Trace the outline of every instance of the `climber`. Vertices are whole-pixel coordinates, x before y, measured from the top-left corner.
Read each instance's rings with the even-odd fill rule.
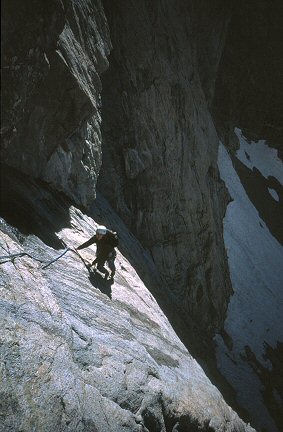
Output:
[[[111,271],[110,279],[113,279],[115,274],[116,269],[115,264],[116,253],[115,248],[118,244],[118,240],[117,233],[112,231],[108,229],[104,226],[98,226],[96,230],[96,234],[83,244],[75,249],[78,250],[85,248],[95,243],[97,247],[96,250],[96,258],[92,263],[90,267],[97,265],[97,269],[104,274],[106,279],[108,278],[109,274],[108,270],[104,266],[106,261]]]

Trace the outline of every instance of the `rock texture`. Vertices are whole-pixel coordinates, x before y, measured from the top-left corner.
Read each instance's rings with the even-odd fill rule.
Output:
[[[45,269],[41,267],[63,252],[46,245],[48,241],[42,230],[42,239],[33,234],[23,234],[1,219],[1,254],[28,253],[13,260],[1,259],[1,396],[1,430],[7,432],[36,430],[40,432],[57,431],[137,432],[174,431],[239,431],[253,432],[252,428],[244,424],[224,401],[220,393],[210,382],[200,367],[177,337],[164,314],[129,262],[119,252],[117,259],[117,273],[114,284],[107,283],[100,275],[89,274],[79,256],[71,251]],[[96,224],[93,219],[84,215],[65,198],[61,196],[55,197],[51,190],[19,175],[14,180],[23,197],[22,203],[30,208],[34,224],[41,224],[59,240],[72,248],[93,234]],[[116,216],[115,225],[123,239],[123,247],[136,248],[142,257],[146,253]],[[54,220],[64,220],[69,222],[54,232]],[[90,248],[82,252],[83,258],[90,261],[94,251]],[[38,202],[42,203],[37,214]]]
[[[106,20],[100,2],[66,0],[62,2],[55,0],[48,2],[31,1],[28,6],[16,0],[2,2],[3,14],[2,60],[3,76],[3,118],[1,131],[3,137],[2,158],[7,164],[35,177],[46,180],[57,189],[65,192],[79,204],[87,205],[95,196],[95,184],[101,163],[100,108],[100,99],[101,83],[98,75],[109,65],[106,57],[109,53],[110,44]]]
[[[283,164],[277,156],[277,151],[269,147],[264,143],[248,143],[239,129],[235,131],[240,139],[240,149],[232,159],[222,144],[219,150],[219,166],[221,175],[228,187],[233,200],[228,206],[224,222],[224,237],[228,255],[230,271],[234,292],[229,304],[223,332],[216,337],[217,345],[217,358],[219,368],[236,390],[239,403],[249,411],[249,418],[256,429],[272,432],[281,431],[283,422],[282,402],[283,398],[282,355],[282,343],[283,337],[282,316],[283,294],[282,290],[283,272],[283,248],[264,219],[256,206],[258,200],[251,200],[249,192],[252,191],[265,197],[269,190],[260,187],[258,180],[258,172],[263,178],[272,176],[283,183]],[[249,173],[250,188],[245,189],[246,183],[242,181],[235,168],[241,162]],[[253,179],[255,187],[251,187]]]
[[[228,407],[172,330],[168,319],[192,353],[197,351],[210,373],[214,355],[210,338],[218,330],[223,338],[222,361],[232,352],[264,379],[264,402],[272,420],[279,422],[278,407],[282,401],[277,391],[282,345],[270,344],[265,353],[274,368],[269,372],[248,343],[245,357],[231,346],[231,335],[237,335],[237,328],[227,329],[226,311],[232,311],[237,298],[242,305],[245,300],[245,290],[233,297],[223,238],[222,220],[230,198],[216,168],[219,136],[232,155],[239,146],[234,130],[235,126],[245,129],[247,138],[266,138],[269,145],[279,149],[282,136],[282,61],[280,54],[282,6],[280,0],[240,2],[199,0],[124,2],[108,0],[31,0],[26,4],[19,0],[3,0],[2,5],[2,125],[1,171],[2,201],[1,245],[5,253],[18,252],[22,256],[1,264],[1,319],[3,323],[1,372],[6,383],[1,389],[1,413],[5,430],[80,431],[139,431],[249,430]],[[69,252],[45,272],[35,257],[48,261],[60,253],[65,243],[76,245],[93,232],[96,223],[106,223],[115,229],[119,227],[122,240],[117,279],[112,287],[97,276],[89,276],[78,256]],[[251,198],[274,235],[282,242],[282,188],[278,181],[257,175],[257,183],[276,211],[276,218],[254,192],[254,176],[238,163],[238,172]],[[229,373],[218,363],[221,371],[232,385],[237,397],[260,428],[267,426],[250,406],[254,401],[234,366]],[[242,327],[241,341],[250,338],[249,327]],[[105,195],[130,230],[131,234],[105,200]],[[73,206],[87,207],[88,216]],[[201,339],[202,349],[196,349],[196,339]],[[100,192],[95,200],[98,175]]]
[[[222,236],[222,222],[228,198],[225,188],[219,177],[217,166],[218,137],[209,110],[209,104],[213,95],[215,79],[225,37],[225,30],[229,17],[226,3],[219,1],[212,5],[208,2],[163,2],[130,4],[106,1],[106,9],[113,45],[109,68],[103,76],[103,87],[102,100],[104,149],[102,170],[99,179],[99,188],[149,251],[175,298],[175,302],[196,319],[208,330],[222,325],[231,289]]]

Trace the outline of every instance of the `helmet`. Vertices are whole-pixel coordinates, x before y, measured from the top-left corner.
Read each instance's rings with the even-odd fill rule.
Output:
[[[101,225],[102,226],[98,226],[96,230],[96,234],[98,234],[105,235],[107,231],[106,227]]]

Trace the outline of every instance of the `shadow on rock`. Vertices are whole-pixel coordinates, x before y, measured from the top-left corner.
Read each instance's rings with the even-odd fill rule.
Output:
[[[226,400],[245,420],[249,422],[247,413],[238,405],[232,388],[219,373],[214,355],[214,346],[213,342],[207,334],[192,320],[190,316],[174,303],[174,298],[171,293],[162,277],[158,271],[150,254],[140,243],[134,236],[101,193],[97,191],[95,203],[87,210],[87,214],[94,219],[97,223],[105,225],[111,229],[118,232],[119,240],[119,249],[130,265],[134,268],[141,280],[153,296],[175,331],[177,335],[189,351],[191,355],[195,358],[204,370],[209,379],[218,387],[225,396]]]
[[[36,180],[12,168],[5,165],[1,165],[1,179],[0,183],[1,205],[0,214],[8,224],[18,229],[24,235],[28,235],[32,234],[40,238],[47,245],[59,251],[64,245],[59,239],[56,234],[64,227],[71,227],[70,223],[69,208],[72,203],[67,197],[60,193],[53,190],[45,183],[37,179]]]
[[[107,280],[97,272],[89,271],[89,280],[92,285],[93,286],[98,289],[104,294],[108,296],[111,300],[112,299],[112,295],[111,286],[114,282],[113,279]]]

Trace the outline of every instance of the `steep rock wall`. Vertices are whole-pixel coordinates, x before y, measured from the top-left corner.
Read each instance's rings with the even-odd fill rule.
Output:
[[[278,45],[280,30],[280,2],[273,2],[271,11],[266,1],[242,3],[243,8],[235,8],[226,41],[226,29],[230,19],[230,1],[204,1],[146,2],[129,4],[105,1],[106,11],[114,41],[114,51],[110,58],[110,70],[104,77],[103,111],[104,163],[100,186],[128,225],[139,237],[152,255],[164,277],[163,296],[173,301],[171,306],[172,314],[178,315],[180,306],[208,330],[222,325],[231,288],[222,237],[222,221],[228,197],[216,167],[218,139],[210,113],[211,105],[218,132],[229,149],[237,147],[232,127],[242,125],[252,137],[261,137],[264,130],[275,145],[279,148],[281,126],[280,93],[282,88],[278,83],[281,67]],[[3,86],[2,159],[7,164],[35,177],[47,180],[55,189],[63,191],[79,204],[90,205],[95,195],[95,184],[101,163],[100,102],[101,85],[99,76],[108,66],[107,56],[111,47],[106,20],[101,2],[73,0],[41,2],[31,0],[27,6],[22,1],[11,0],[2,2],[3,15],[2,66]],[[58,249],[60,242],[54,233],[69,225],[68,213],[63,211],[52,221],[53,234],[39,218],[35,227],[31,222],[28,196],[26,202],[13,221],[15,227],[24,216],[25,229],[42,238],[45,244]],[[46,198],[48,211],[53,208],[54,197],[43,192],[37,198],[35,209],[40,215]],[[273,381],[280,375],[280,358],[275,351],[268,354],[274,366]],[[19,342],[11,339],[7,344],[8,355]],[[253,367],[265,374],[257,360],[252,358]],[[61,409],[55,404],[58,416],[65,415],[63,400]],[[12,270],[8,267],[8,284],[14,282]],[[277,409],[273,393],[271,399],[271,412]],[[32,339],[32,331],[26,327],[27,340]],[[259,39],[262,47],[259,53],[254,49]],[[10,246],[21,251],[18,240]],[[154,264],[142,273],[156,271]],[[11,398],[11,414],[16,406]],[[16,215],[12,205],[8,213]],[[171,289],[171,296],[167,295],[167,284]],[[84,429],[94,426],[85,422]],[[50,333],[57,329],[51,324]],[[156,405],[161,418],[159,401]]]
[[[245,424],[227,404],[180,341],[155,300],[126,258],[119,252],[116,260],[117,271],[114,283],[103,279],[100,274],[89,273],[79,256],[71,250],[44,270],[43,266],[63,253],[55,249],[54,239],[74,247],[93,234],[97,223],[70,204],[69,200],[42,184],[18,173],[7,173],[6,184],[16,207],[30,212],[33,227],[37,231],[29,234],[8,224],[0,217],[0,255],[26,254],[13,259],[1,258],[0,311],[1,332],[0,371],[1,386],[0,395],[1,419],[0,429],[6,432],[22,431],[53,432],[188,432],[196,431],[219,432],[254,432],[253,428]],[[150,259],[145,251],[110,207],[106,208],[96,204],[96,211],[108,212],[120,234],[124,248],[138,253],[145,272],[149,272]],[[92,261],[94,250],[90,248],[80,252],[86,261]]]
[[[99,179],[99,188],[109,199],[114,207],[149,251],[175,297],[175,301],[208,329],[221,325],[231,290],[222,235],[222,222],[228,198],[225,188],[219,177],[216,163],[217,159],[218,139],[208,107],[212,97],[218,64],[221,56],[229,15],[225,2],[218,1],[212,5],[207,2],[189,2],[181,0],[173,3],[169,1],[159,2],[120,3],[105,1],[106,13],[114,46],[110,58],[110,67],[103,76],[103,90],[102,99],[104,152],[102,169]]]
[[[2,161],[32,176],[46,180],[58,190],[62,190],[80,204],[87,205],[95,196],[95,185],[101,162],[100,116],[99,111],[101,84],[99,75],[108,65],[106,57],[109,52],[110,44],[106,20],[100,2],[67,0],[63,2],[53,0],[49,2],[30,1],[26,6],[20,0],[4,1],[2,5],[3,32],[2,45],[3,89],[3,119],[1,131],[3,139],[2,154]]]

